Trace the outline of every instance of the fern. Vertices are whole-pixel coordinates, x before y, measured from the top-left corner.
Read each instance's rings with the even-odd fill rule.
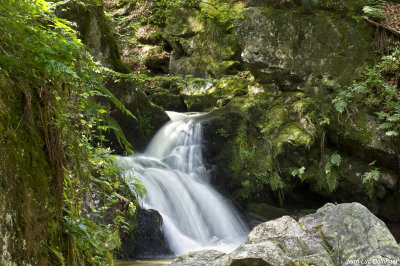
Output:
[[[380,20],[382,20],[386,18],[384,14],[384,13],[383,9],[386,4],[386,1],[384,0],[373,0],[367,5],[363,7],[362,11],[369,17],[373,19]]]
[[[345,100],[338,97],[333,100],[332,101],[332,102],[334,106],[334,107],[338,112],[343,113],[343,112],[347,106],[347,102]]]
[[[101,89],[102,93],[97,94],[107,98],[123,113],[135,119],[137,118],[124,106],[124,105],[116,96],[105,87],[103,86],[99,86],[99,89]]]
[[[369,17],[373,19],[382,20],[386,18],[383,12],[379,7],[369,6],[364,6],[363,8],[363,12]]]
[[[341,156],[339,154],[335,153],[331,155],[330,162],[333,165],[337,165],[335,166],[339,167],[341,163]]]
[[[339,176],[335,171],[331,171],[332,172],[328,172],[330,173],[326,175],[326,184],[329,192],[332,193],[337,187],[339,183]]]
[[[362,182],[366,190],[366,192],[369,198],[372,200],[373,195],[374,191],[374,185],[379,179],[380,175],[380,171],[377,167],[372,170],[364,173]],[[370,166],[374,164],[375,162],[375,161],[371,163]]]
[[[303,166],[299,168],[292,168],[291,171],[291,175],[295,177],[297,176],[301,181],[302,182],[304,181],[306,177],[305,174],[305,167]]]

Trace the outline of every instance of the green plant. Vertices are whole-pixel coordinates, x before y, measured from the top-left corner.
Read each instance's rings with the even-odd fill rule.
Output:
[[[154,130],[154,126],[151,121],[151,117],[150,117],[146,115],[140,115],[138,121],[139,119],[139,125],[140,129],[143,133],[145,136],[149,136]]]
[[[218,128],[220,129],[217,129],[216,133],[220,136],[224,138],[225,138],[229,137],[229,133],[223,128]]]
[[[303,166],[299,168],[291,168],[291,174],[294,178],[295,177],[297,176],[302,182],[304,181],[306,177],[305,172],[305,167]]]
[[[386,18],[384,14],[384,13],[383,9],[386,4],[386,1],[384,0],[375,0],[373,1],[368,1],[370,2],[369,5],[364,6],[362,10],[367,16],[373,19],[380,20],[382,20]]]
[[[321,189],[325,189],[330,193],[332,193],[337,187],[338,186],[340,177],[338,173],[338,169],[340,165],[342,160],[340,155],[337,153],[333,153],[329,158],[328,162],[326,162],[324,167],[317,180],[317,186]]]
[[[374,168],[369,171],[365,172],[363,176],[362,182],[365,187],[366,191],[367,194],[370,199],[372,199],[374,190],[374,186],[376,182],[378,182],[380,174],[380,170],[378,168]],[[372,167],[375,163],[377,161],[374,161],[369,164],[369,167]]]
[[[269,185],[272,191],[276,191],[278,194],[278,199],[280,204],[282,205],[284,201],[284,196],[283,189],[284,189],[286,185],[281,178],[279,174],[275,171],[272,172],[256,173],[254,175],[257,180],[265,185]]]
[[[352,85],[340,92],[332,102],[335,109],[340,113],[346,113],[349,122],[353,125],[352,114],[357,113],[360,108],[366,108],[371,114],[375,116],[380,124],[379,129],[383,130],[388,137],[400,165],[400,141],[399,137],[400,127],[400,99],[398,85],[399,87],[400,53],[400,48],[397,46],[392,49],[390,54],[381,57],[380,61],[371,67],[366,68],[360,81],[354,81]]]
[[[124,210],[118,206],[123,200],[119,194],[121,180],[110,150],[103,146],[105,131],[114,130],[123,146],[131,152],[130,145],[116,125],[108,116],[107,108],[98,103],[97,99],[101,97],[110,100],[115,106],[128,115],[133,116],[112,93],[102,85],[101,69],[96,65],[88,54],[85,47],[65,21],[58,18],[48,9],[49,4],[43,0],[29,1],[20,1],[4,0],[0,6],[0,72],[1,88],[7,90],[7,97],[2,90],[0,102],[10,99],[21,99],[13,105],[20,106],[23,101],[25,108],[17,124],[9,126],[9,117],[15,116],[14,109],[2,108],[0,127],[5,127],[0,140],[3,144],[3,137],[16,139],[19,145],[24,146],[23,132],[28,132],[43,142],[38,150],[45,151],[47,155],[42,163],[48,165],[53,170],[48,173],[38,173],[33,182],[47,186],[43,191],[50,190],[51,183],[44,178],[49,174],[54,182],[58,201],[50,203],[59,210],[56,217],[49,217],[48,250],[40,250],[54,255],[59,264],[74,265],[101,265],[113,263],[112,250],[119,246],[119,230],[124,224]],[[98,198],[98,203],[90,207],[86,206],[88,192]],[[35,165],[40,158],[37,151],[32,151],[29,160]],[[140,189],[140,184],[132,184],[136,187]],[[135,202],[135,198],[126,201]]]

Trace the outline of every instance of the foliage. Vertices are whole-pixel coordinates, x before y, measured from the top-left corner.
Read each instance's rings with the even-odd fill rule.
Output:
[[[139,125],[140,129],[143,133],[146,136],[150,135],[154,130],[154,126],[151,122],[151,117],[150,117],[146,115],[140,115],[139,118]]]
[[[370,1],[369,5],[364,6],[362,10],[367,16],[373,19],[380,20],[386,19],[385,18],[385,17],[383,9],[386,4],[386,0],[377,0],[373,1]]]
[[[371,170],[364,173],[362,182],[366,190],[366,192],[369,198],[372,200],[374,190],[374,186],[375,184],[379,179],[380,174],[380,170],[379,169],[375,167],[376,168],[372,169]],[[374,161],[369,164],[370,168],[371,167],[375,164],[376,161]]]
[[[361,81],[354,81],[354,84],[341,91],[332,102],[336,110],[340,113],[346,113],[351,122],[351,113],[357,113],[359,108],[365,108],[377,118],[380,124],[379,129],[383,130],[390,139],[392,145],[400,164],[400,145],[399,141],[400,123],[400,106],[399,81],[400,59],[400,47],[394,47],[391,53],[382,57],[378,63],[364,71]]]
[[[328,158],[330,159],[326,162],[324,167],[317,180],[317,185],[320,189],[324,189],[331,193],[336,189],[339,183],[340,175],[339,177],[338,171],[342,160],[340,155],[338,153],[334,153]]]
[[[235,20],[242,16],[238,13],[241,9],[241,5],[235,5],[234,1],[228,0],[178,0],[174,1],[162,0],[158,0],[154,2],[156,2],[157,8],[153,11],[154,17],[151,22],[157,25],[163,26],[167,20],[167,17],[170,21],[170,23],[174,23],[174,10],[178,8],[187,8],[193,11],[195,16],[200,19],[204,21],[211,20],[213,25],[218,25],[222,28],[229,30],[233,29],[233,25]]]
[[[304,181],[306,177],[305,174],[305,167],[303,166],[299,168],[292,168],[291,171],[291,175],[295,177],[297,176],[302,182]]]
[[[65,261],[69,265],[96,265],[113,263],[111,251],[119,246],[119,230],[124,223],[123,212],[116,207],[122,200],[118,194],[119,184],[117,167],[113,163],[110,150],[103,147],[104,131],[114,130],[122,144],[130,152],[130,146],[116,124],[108,117],[106,109],[96,102],[96,97],[106,97],[128,115],[133,116],[103,85],[99,74],[101,70],[97,67],[72,29],[62,20],[53,15],[48,9],[48,4],[44,1],[19,1],[5,0],[0,7],[0,73],[20,85],[10,89],[10,94],[22,93],[25,97],[25,114],[22,118],[26,125],[40,123],[42,132],[46,142],[46,149],[51,164],[55,170],[57,182],[57,192],[64,208],[62,220],[58,223],[59,228],[54,230],[59,232],[59,236],[54,236],[48,241],[53,242],[49,251],[57,255],[59,261]],[[88,210],[86,204],[88,191],[100,199],[97,203]],[[108,213],[116,209],[116,213]],[[64,239],[59,242],[54,239]]]
[[[216,133],[220,136],[225,138],[229,137],[229,133],[223,128],[218,128],[220,129],[217,129]]]
[[[259,173],[254,173],[255,178],[260,182],[266,185],[269,185],[273,192],[274,191],[278,191],[278,196],[279,202],[282,206],[284,199],[284,195],[283,190],[286,186],[279,174],[275,171],[271,172]]]

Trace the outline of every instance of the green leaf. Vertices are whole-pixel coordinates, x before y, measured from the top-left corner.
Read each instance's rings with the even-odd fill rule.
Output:
[[[331,173],[331,164],[329,161],[327,164],[326,162],[325,169],[325,174],[327,175]]]
[[[339,154],[335,153],[333,154],[332,155],[330,159],[331,164],[334,165],[339,166],[341,163],[341,156]]]
[[[302,182],[305,180],[305,168],[303,165],[302,167],[295,169],[297,168],[292,168],[291,175],[295,177],[297,176]]]
[[[334,103],[334,107],[338,112],[343,113],[343,112],[347,106],[347,102],[342,99],[338,98],[337,98],[333,100],[332,101],[333,105]]]
[[[393,127],[393,123],[387,122],[384,123],[379,126],[379,128],[385,130],[390,128]]]
[[[396,131],[389,131],[385,133],[385,135],[390,136],[397,136],[400,134]]]

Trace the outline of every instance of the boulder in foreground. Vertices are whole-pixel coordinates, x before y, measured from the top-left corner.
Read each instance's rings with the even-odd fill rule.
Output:
[[[221,252],[212,250],[203,250],[184,254],[174,260],[173,264],[186,265],[239,265],[243,266],[252,265],[356,265],[383,265],[393,263],[400,263],[400,246],[382,221],[374,215],[365,207],[358,203],[347,203],[336,205],[328,203],[315,213],[302,217],[297,221],[288,216],[260,224],[251,231],[245,244],[239,247],[229,255]]]

